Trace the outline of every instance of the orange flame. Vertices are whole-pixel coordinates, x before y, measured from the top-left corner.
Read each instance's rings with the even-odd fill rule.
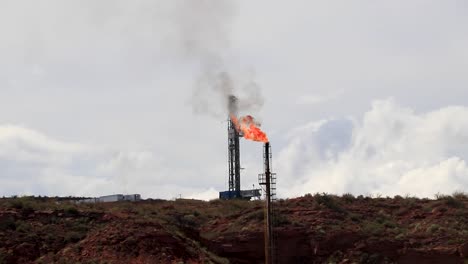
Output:
[[[256,123],[253,117],[249,115],[243,117],[237,118],[236,116],[232,115],[231,114],[231,119],[235,126],[238,131],[243,133],[244,138],[246,139],[265,143],[269,141],[267,136],[265,132],[262,131],[259,127],[258,123]]]

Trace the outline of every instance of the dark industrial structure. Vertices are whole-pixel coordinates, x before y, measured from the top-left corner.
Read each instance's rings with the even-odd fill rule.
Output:
[[[240,143],[240,139],[243,135],[237,126],[238,110],[238,102],[236,97],[232,95],[228,97],[229,118],[228,119],[228,190],[219,193],[219,198],[227,200],[230,199],[245,199],[249,200],[253,198],[261,199],[261,189],[241,190],[241,182]],[[266,142],[264,145],[263,155],[264,161],[264,173],[258,175],[258,181],[264,192],[265,196],[265,264],[276,264],[277,258],[273,225],[276,214],[273,209],[273,204],[276,200],[276,174],[271,172],[272,168],[272,157],[270,143]]]
[[[241,171],[240,162],[240,137],[242,136],[235,126],[230,116],[228,122],[228,156],[229,178],[228,182],[229,188],[229,192],[232,192],[236,197],[240,197],[241,193],[240,186],[240,169]],[[237,99],[233,96],[229,96],[229,103],[230,115],[234,115],[236,115],[237,103]]]
[[[241,190],[241,178],[240,149],[240,139],[243,135],[237,130],[236,126],[231,117],[233,116],[237,116],[238,112],[238,102],[235,96],[232,95],[228,97],[228,108],[229,110],[228,127],[228,191],[220,192],[218,197],[221,199],[245,199],[260,198],[261,194],[259,189]]]
[[[264,173],[259,174],[259,184],[264,188],[265,194],[265,263],[268,264],[276,263],[275,239],[273,227],[273,217],[275,217],[273,210],[273,202],[276,201],[276,174],[271,172],[271,163],[272,157],[270,143],[268,142],[264,144]]]

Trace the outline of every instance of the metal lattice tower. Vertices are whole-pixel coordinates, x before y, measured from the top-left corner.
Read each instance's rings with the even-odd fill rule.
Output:
[[[240,172],[241,168],[240,161],[240,139],[241,135],[237,130],[233,121],[230,116],[228,122],[228,158],[229,176],[229,180],[228,180],[230,196],[234,194],[235,197],[229,197],[232,198],[241,198],[241,191]],[[230,115],[236,115],[237,113],[237,98],[234,96],[229,96],[229,109]]]
[[[248,200],[257,198],[260,199],[261,195],[261,189],[257,189],[253,188],[248,190],[241,190],[241,177],[240,173],[242,168],[240,162],[240,138],[244,136],[238,129],[234,120],[237,118],[238,112],[238,99],[233,95],[228,96],[228,110],[229,110],[228,127],[228,190],[219,193],[219,198],[224,200],[235,199],[244,199]]]
[[[228,126],[228,156],[229,178],[228,182],[229,186],[229,191],[236,195],[238,197],[240,197],[240,189],[241,191],[240,184],[241,186],[240,179],[240,172],[241,168],[240,163],[240,144],[239,139],[240,135],[236,129],[234,123],[229,119]]]

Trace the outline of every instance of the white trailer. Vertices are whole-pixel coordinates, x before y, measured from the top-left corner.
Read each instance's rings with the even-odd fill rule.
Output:
[[[76,201],[76,203],[103,203],[110,202],[129,201],[140,201],[141,199],[141,195],[139,194],[131,194],[127,195],[119,194],[114,194],[112,195],[103,196],[96,198],[92,198],[80,200]]]
[[[141,199],[141,195],[139,194],[132,194],[128,195],[124,195],[124,200],[127,201],[140,201]]]
[[[112,195],[102,196],[98,198],[99,200],[99,202],[114,202],[123,201],[124,199],[124,195],[120,194],[116,194]]]

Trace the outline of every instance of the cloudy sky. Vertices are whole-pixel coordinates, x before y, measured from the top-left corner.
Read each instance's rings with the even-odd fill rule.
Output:
[[[169,199],[178,196],[210,199],[227,188],[227,149],[226,110],[221,99],[227,93],[234,93],[243,99],[243,114],[251,113],[260,121],[272,144],[274,170],[278,175],[278,192],[281,197],[292,197],[315,192],[424,196],[468,190],[468,184],[468,3],[463,0],[326,1],[176,0],[170,1],[138,0],[131,1],[117,0],[5,0],[0,2],[0,195],[74,195],[95,196],[116,193],[140,193],[145,197]],[[242,188],[251,188],[262,169],[262,144],[242,140]]]

